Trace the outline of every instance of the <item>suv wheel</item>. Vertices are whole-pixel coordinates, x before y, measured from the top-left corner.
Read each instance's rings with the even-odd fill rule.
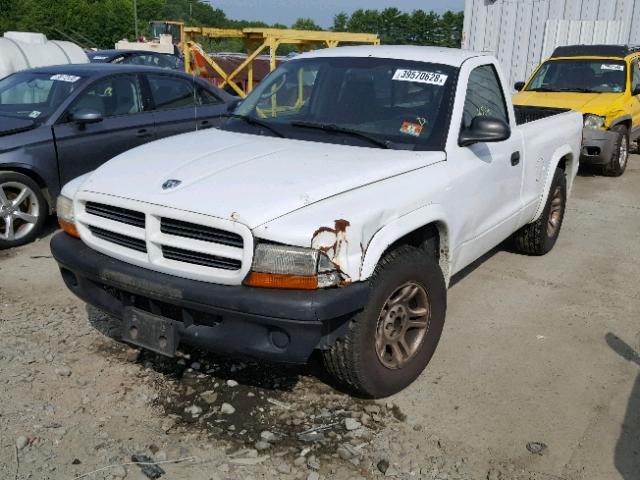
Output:
[[[616,125],[610,129],[613,131],[618,132],[619,136],[615,144],[615,147],[609,164],[604,167],[603,174],[607,176],[615,176],[613,177],[621,176],[625,171],[628,163],[629,153],[629,135],[627,127],[623,125]]]
[[[560,232],[564,216],[566,205],[566,179],[564,173],[561,169],[557,168],[554,174],[547,202],[543,211],[539,218],[535,221],[526,225],[513,235],[513,239],[516,249],[523,253],[531,255],[543,255],[547,253],[554,247]]]
[[[4,249],[23,245],[32,241],[36,238],[42,229],[48,214],[48,206],[38,185],[30,178],[22,174],[10,172],[0,173],[0,249]]]
[[[344,385],[361,396],[377,398],[392,395],[412,383],[426,367],[434,353],[443,329],[446,309],[446,289],[442,272],[435,260],[422,249],[404,245],[384,256],[370,280],[370,300],[365,309],[350,320],[346,335],[335,343],[323,356],[324,364],[328,371]]]

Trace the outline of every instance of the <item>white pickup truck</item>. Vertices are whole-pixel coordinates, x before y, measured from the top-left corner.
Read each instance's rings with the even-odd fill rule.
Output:
[[[279,67],[234,109],[221,129],[184,134],[148,144],[125,153],[64,187],[57,209],[62,231],[50,243],[67,287],[102,314],[89,316],[95,326],[117,339],[171,356],[182,343],[233,356],[245,356],[279,362],[306,362],[314,351],[320,351],[327,369],[352,392],[369,397],[389,396],[407,386],[421,373],[433,355],[444,326],[448,282],[454,274],[509,237],[519,251],[538,256],[552,249],[561,228],[567,198],[578,168],[582,123],[582,114],[530,107],[514,110],[496,58],[481,53],[429,47],[338,47],[301,55]]]

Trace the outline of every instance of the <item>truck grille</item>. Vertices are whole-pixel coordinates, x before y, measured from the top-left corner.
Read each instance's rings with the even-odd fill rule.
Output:
[[[192,264],[227,270],[239,270],[241,267],[241,261],[207,254],[184,250],[175,247],[163,246],[162,248],[163,256],[168,259]]]
[[[145,228],[145,217],[144,213],[104,204],[93,202],[87,202],[85,206],[85,211],[90,214],[129,225],[141,228]]]
[[[93,226],[90,226],[89,229],[94,236],[103,240],[140,252],[147,253],[146,241],[141,240]]]
[[[161,218],[161,232],[166,234],[220,244],[239,248],[243,248],[243,238],[237,234],[219,229],[177,220],[168,218]]]
[[[81,237],[86,244],[106,254],[135,265],[175,276],[221,284],[240,285],[250,269],[253,255],[253,238],[249,228],[239,222],[147,203],[90,192],[82,192],[76,203],[76,223]]]

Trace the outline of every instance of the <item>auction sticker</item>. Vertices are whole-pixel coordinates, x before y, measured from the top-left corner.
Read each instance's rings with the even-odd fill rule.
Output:
[[[58,74],[50,76],[50,80],[67,82],[70,83],[74,83],[78,81],[81,77],[74,75]]]
[[[602,64],[600,68],[603,70],[623,71],[624,70],[624,66],[623,65],[613,64]]]
[[[397,69],[391,80],[422,83],[443,86],[448,78],[446,74],[424,71],[401,69]]]
[[[417,137],[421,135],[423,129],[423,125],[406,121],[401,124],[400,132],[409,135]]]

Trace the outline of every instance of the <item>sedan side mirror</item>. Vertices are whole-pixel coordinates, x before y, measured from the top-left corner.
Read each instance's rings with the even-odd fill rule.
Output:
[[[243,101],[245,99],[239,98],[232,100],[231,102],[227,104],[227,112],[231,112],[237,108]]]
[[[525,82],[521,81],[519,81],[514,84],[514,89],[517,91],[522,91],[525,85]]]
[[[511,131],[509,125],[502,120],[497,118],[484,116],[480,116],[473,119],[469,128],[461,131],[458,142],[461,147],[469,146],[476,143],[493,142],[497,142],[507,140],[511,135]]]
[[[81,108],[71,114],[70,120],[82,126],[89,124],[97,123],[102,121],[103,119],[102,113],[94,109],[86,108]]]

